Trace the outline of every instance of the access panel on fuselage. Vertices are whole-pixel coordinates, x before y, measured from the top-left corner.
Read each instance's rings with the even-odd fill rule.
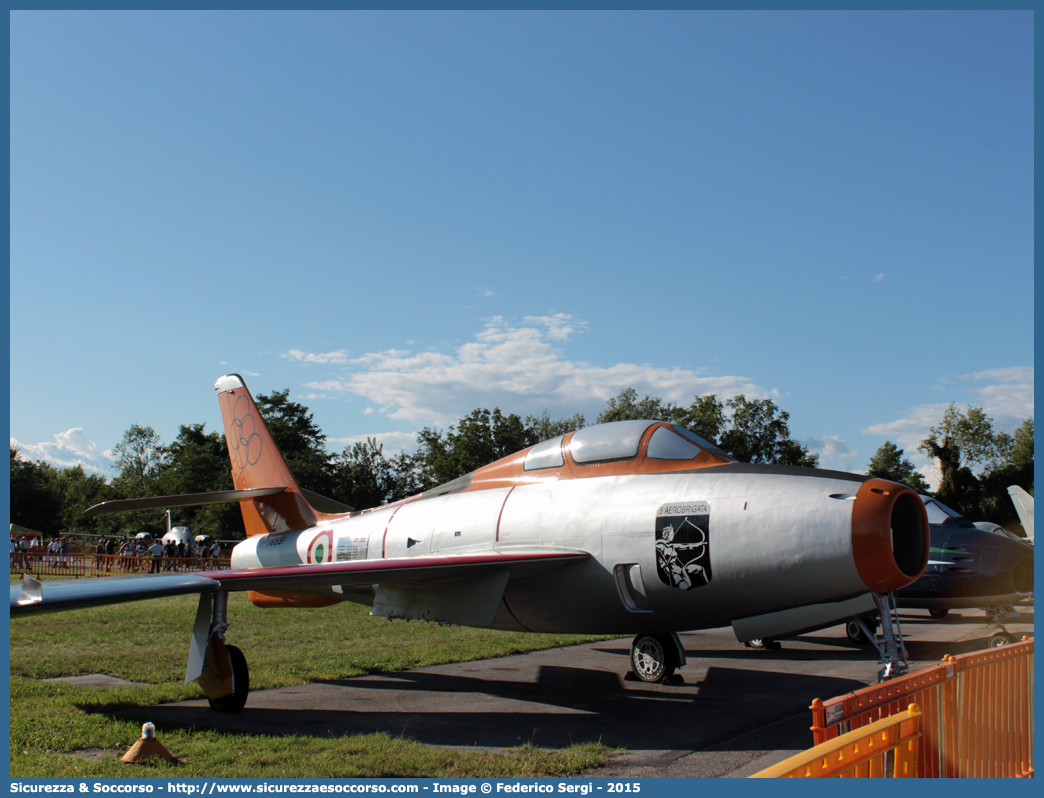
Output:
[[[438,511],[431,539],[431,553],[441,553],[491,549],[497,544],[497,528],[504,502],[511,490],[507,487],[487,490],[467,492],[445,496]]]
[[[432,553],[432,541],[438,515],[447,497],[439,496],[403,504],[392,514],[383,538],[384,558],[398,558],[416,556],[426,556]]]

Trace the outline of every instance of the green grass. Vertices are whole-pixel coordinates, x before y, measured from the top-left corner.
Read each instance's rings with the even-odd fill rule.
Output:
[[[204,697],[197,684],[182,685],[197,597],[183,597],[11,619],[11,777],[233,777],[466,776],[536,777],[574,774],[602,765],[614,751],[599,744],[576,745],[558,752],[525,746],[500,753],[440,749],[381,734],[328,739],[243,734],[197,729],[162,729],[158,735],[182,764],[124,765],[114,755],[97,762],[68,754],[86,749],[105,749],[114,753],[139,737],[140,722],[110,717],[110,711]],[[244,650],[250,663],[251,689],[262,689],[518,653],[597,639],[583,636],[513,633],[387,620],[370,616],[366,607],[346,604],[320,609],[257,609],[241,594],[229,596],[230,629],[226,640]],[[39,681],[43,679],[101,672],[144,685],[117,689],[96,689]]]

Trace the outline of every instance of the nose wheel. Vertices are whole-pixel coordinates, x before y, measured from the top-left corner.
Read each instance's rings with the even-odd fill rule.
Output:
[[[631,646],[631,666],[633,676],[641,681],[651,683],[660,683],[671,679],[676,669],[685,663],[680,642],[675,634],[636,635]]]

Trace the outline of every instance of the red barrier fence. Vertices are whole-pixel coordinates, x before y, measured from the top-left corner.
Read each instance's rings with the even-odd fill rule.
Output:
[[[1033,775],[1033,751],[1034,651],[1032,638],[1023,642],[945,659],[942,664],[823,702],[817,698],[812,704],[814,741],[816,745],[901,711],[916,702],[924,712],[919,757],[920,777],[1020,777]]]

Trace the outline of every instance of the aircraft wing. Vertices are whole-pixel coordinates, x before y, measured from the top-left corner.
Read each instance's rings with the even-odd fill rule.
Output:
[[[527,549],[502,549],[456,555],[346,561],[322,564],[308,564],[182,574],[165,574],[149,576],[111,577],[55,582],[40,582],[27,576],[24,585],[11,587],[10,614],[15,616],[128,602],[188,593],[207,593],[219,590],[237,591],[254,590],[300,590],[337,585],[354,585],[420,583],[465,577],[484,577],[494,574],[529,575],[589,559],[591,554],[581,550],[542,547]]]
[[[213,592],[221,586],[218,581],[197,573],[155,575],[40,582],[26,574],[22,585],[11,585],[10,616],[58,611],[193,593]]]

